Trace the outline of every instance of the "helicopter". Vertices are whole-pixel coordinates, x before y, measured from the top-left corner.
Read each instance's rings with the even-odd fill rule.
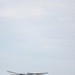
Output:
[[[23,73],[18,73],[10,71],[6,71],[13,74],[10,75],[39,75],[48,74],[48,72],[38,73],[29,73],[29,72],[25,74]]]

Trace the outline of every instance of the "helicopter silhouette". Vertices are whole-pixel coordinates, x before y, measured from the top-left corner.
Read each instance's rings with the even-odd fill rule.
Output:
[[[38,73],[25,73],[27,74],[22,73],[18,73],[10,71],[6,71],[13,74],[10,75],[39,75],[48,74],[48,72]]]

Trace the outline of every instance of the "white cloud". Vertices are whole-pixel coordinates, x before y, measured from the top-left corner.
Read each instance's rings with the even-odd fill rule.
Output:
[[[4,5],[3,9],[0,10],[0,17],[4,17],[4,18],[10,18],[10,19],[22,19],[22,18],[32,18],[32,17],[39,17],[44,15],[47,14],[43,11],[43,8],[38,5],[33,5],[33,3],[30,4],[30,3],[27,3],[27,4],[25,3],[25,4],[22,3],[22,4],[21,3],[16,3],[16,6],[15,3],[12,3],[9,0],[7,3],[6,1],[1,1],[2,4],[6,4]],[[5,2],[6,2],[6,3]],[[5,6],[6,5],[6,6]]]
[[[37,8],[33,7],[35,8],[27,7],[29,8],[23,7],[19,8],[11,8],[6,10],[2,10],[0,13],[0,17],[12,18],[13,19],[18,19],[32,17],[38,17],[44,14],[43,10],[41,8]]]
[[[65,15],[65,19],[69,17],[66,16],[67,15],[67,11],[70,15],[71,13],[70,12],[72,11],[68,11],[72,8],[70,7],[73,7],[72,4],[68,3],[63,1],[64,2],[60,1],[57,1],[53,0],[55,1],[46,0],[42,1],[44,0],[40,0],[34,1],[35,0],[31,1],[30,0],[26,1],[22,0],[23,1],[12,1],[6,0],[8,1],[2,0],[4,1],[0,0],[0,2],[3,6],[4,7],[0,8],[1,9],[0,12],[0,17],[14,19],[21,19],[26,18],[24,19],[31,18],[35,18],[43,16],[48,16],[46,15],[52,16],[56,16],[58,19],[62,14],[63,13],[65,12],[66,15]]]

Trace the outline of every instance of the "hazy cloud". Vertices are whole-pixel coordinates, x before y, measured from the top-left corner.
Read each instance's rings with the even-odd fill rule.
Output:
[[[34,0],[0,0],[0,73],[3,75],[8,75],[8,73],[6,73],[6,70],[9,70],[19,72],[25,72],[23,73],[30,72],[42,72],[47,71],[52,75],[74,75],[75,73],[75,45],[75,7],[75,1],[73,0],[56,0]]]

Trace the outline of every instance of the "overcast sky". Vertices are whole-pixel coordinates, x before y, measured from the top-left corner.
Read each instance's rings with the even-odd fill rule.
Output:
[[[30,72],[49,72],[49,75],[75,75],[75,0],[0,0],[0,75],[8,75],[10,74],[5,71],[9,70],[12,71],[25,73]]]

